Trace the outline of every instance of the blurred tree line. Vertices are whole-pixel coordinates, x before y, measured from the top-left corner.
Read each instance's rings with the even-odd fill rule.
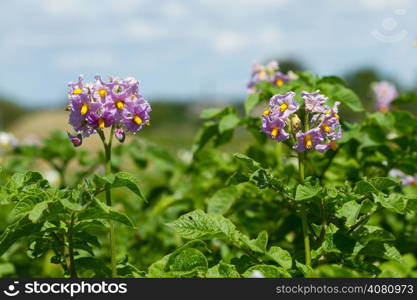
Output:
[[[0,98],[0,130],[6,130],[12,125],[14,121],[18,120],[21,116],[25,114],[27,111],[26,109],[12,102],[1,97]]]

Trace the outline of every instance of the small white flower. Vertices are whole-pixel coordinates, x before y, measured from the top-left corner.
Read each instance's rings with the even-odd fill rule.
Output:
[[[48,170],[44,172],[43,173],[43,177],[53,186],[58,186],[60,183],[60,177],[58,172],[54,170]]]
[[[17,145],[17,139],[12,134],[5,132],[0,132],[0,153],[3,153],[8,152],[14,149]]]

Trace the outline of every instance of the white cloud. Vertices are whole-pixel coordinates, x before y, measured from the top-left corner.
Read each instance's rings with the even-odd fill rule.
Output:
[[[83,68],[100,68],[113,66],[117,63],[117,59],[109,52],[100,52],[98,51],[84,52],[79,52],[64,53],[58,56],[53,60],[53,64],[59,69],[64,70],[77,70]]]
[[[162,7],[162,11],[167,17],[178,18],[185,16],[188,12],[188,8],[184,5],[181,3],[177,1],[172,1],[167,3]]]
[[[208,6],[212,7],[221,8],[226,6],[229,7],[235,7],[235,9],[240,10],[245,7],[249,7],[262,9],[268,7],[272,7],[277,6],[284,5],[288,3],[288,0],[203,0],[202,3]]]
[[[237,32],[229,31],[220,32],[220,33],[216,35],[215,34],[213,46],[215,50],[221,53],[231,53],[240,51],[248,45],[248,39],[242,34]]]
[[[79,0],[44,0],[40,2],[42,7],[48,14],[57,15],[66,15],[70,14],[81,13],[85,11],[83,7],[83,2]],[[85,0],[84,3],[86,3]]]
[[[283,37],[283,35],[281,31],[280,31],[276,28],[268,28],[259,32],[259,39],[261,43],[275,43],[282,39]]]
[[[131,19],[125,23],[125,28],[127,33],[129,37],[136,38],[151,38],[160,37],[164,35],[164,30],[158,26],[154,24],[141,20],[135,19]]]
[[[361,0],[361,3],[364,8],[371,10],[396,9],[405,8],[410,4],[410,0]]]

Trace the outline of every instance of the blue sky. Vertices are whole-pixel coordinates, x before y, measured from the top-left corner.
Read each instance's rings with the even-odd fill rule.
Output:
[[[91,78],[94,74],[137,77],[141,83],[144,96],[150,100],[157,97],[222,99],[245,96],[245,85],[253,62],[261,62],[271,57],[285,58],[292,57],[299,59],[311,70],[322,75],[336,74],[340,75],[361,65],[374,66],[409,87],[417,83],[417,48],[412,45],[417,36],[417,1],[407,0],[357,0],[345,1],[325,0],[319,1],[259,0],[83,0],[0,0],[0,94],[8,97],[23,105],[55,105],[64,102],[67,82],[76,80],[79,73]]]

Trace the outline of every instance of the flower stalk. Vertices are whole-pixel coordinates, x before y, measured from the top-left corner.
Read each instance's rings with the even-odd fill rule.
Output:
[[[105,175],[108,176],[112,174],[111,167],[111,153],[112,141],[114,130],[114,126],[112,126],[108,142],[106,142],[105,136],[103,131],[101,129],[99,132],[100,137],[102,141],[104,147],[105,157]],[[113,222],[109,219],[109,238],[110,246],[111,264],[112,276],[113,278],[117,277],[116,260],[116,250],[115,239],[114,226]],[[109,207],[112,205],[111,194],[111,188],[109,184],[106,184],[105,189],[106,199],[106,203]]]
[[[303,236],[305,255],[305,264],[309,266],[311,265],[311,252],[310,247],[309,230],[307,220],[307,216],[305,212],[302,212],[301,214],[302,228],[303,232]],[[299,168],[299,172],[301,183],[305,182],[304,181],[305,176],[304,159],[305,157],[304,152],[300,152],[299,154],[298,152]]]

